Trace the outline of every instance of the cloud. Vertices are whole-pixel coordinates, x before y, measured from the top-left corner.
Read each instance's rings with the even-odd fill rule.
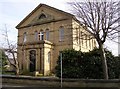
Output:
[[[16,3],[17,1],[17,3],[24,2],[32,2],[30,3],[35,2],[40,0],[4,0],[0,1],[1,2],[6,2],[4,3],[8,2],[12,2]]]

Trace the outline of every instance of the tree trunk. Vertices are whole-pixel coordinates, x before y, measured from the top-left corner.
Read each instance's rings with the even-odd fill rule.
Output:
[[[11,52],[13,56],[15,67],[15,73],[18,77],[19,73],[19,68],[17,58],[16,60],[15,56],[13,52]]]
[[[17,77],[19,74],[19,68],[17,64],[16,67],[16,72],[15,70]]]
[[[103,46],[103,44],[99,44],[100,53],[102,61],[103,71],[104,79],[108,79],[108,70],[106,57],[105,52]]]

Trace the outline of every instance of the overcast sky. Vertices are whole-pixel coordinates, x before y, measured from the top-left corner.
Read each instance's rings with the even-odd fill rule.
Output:
[[[15,27],[20,21],[24,19],[24,17],[25,17],[36,7],[41,3],[43,3],[59,9],[65,11],[69,12],[70,10],[69,11],[69,6],[65,3],[72,0],[0,0],[0,47],[4,45],[3,44],[5,40],[2,34],[5,28],[5,23],[6,25],[6,26],[9,31],[9,36],[11,41],[16,43],[17,41],[17,29]],[[118,48],[117,44],[110,41],[107,41],[105,45],[109,50],[113,52],[113,54],[117,55],[118,53]]]

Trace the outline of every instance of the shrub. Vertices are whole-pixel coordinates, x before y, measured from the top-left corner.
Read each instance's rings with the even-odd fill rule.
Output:
[[[63,71],[63,77],[66,78],[79,78],[80,74],[78,73],[81,73],[81,68],[77,66],[80,66],[81,60],[79,60],[82,56],[83,54],[79,51],[75,51],[74,49],[68,50],[70,49],[62,51],[62,55],[63,53],[62,57]],[[60,55],[57,62],[58,65],[56,67],[56,74],[59,78],[60,76]]]
[[[84,53],[80,51],[77,51],[73,49],[70,49],[62,51],[62,55],[63,69],[63,78],[75,78],[92,79],[101,79],[103,78],[102,61],[100,58],[100,52],[97,48],[92,51]],[[119,78],[120,70],[120,66],[119,68],[120,63],[119,56],[118,58],[113,56],[112,53],[105,49],[106,51],[105,50],[108,65],[109,77],[112,78]],[[60,57],[59,55],[57,63],[58,65],[56,67],[56,74],[59,78],[60,76]]]
[[[0,49],[0,69],[1,71],[0,72],[2,72],[4,74],[7,70],[8,69],[4,66],[8,65],[7,59],[8,61],[7,56],[4,51]],[[1,74],[2,73],[0,73],[0,74]]]

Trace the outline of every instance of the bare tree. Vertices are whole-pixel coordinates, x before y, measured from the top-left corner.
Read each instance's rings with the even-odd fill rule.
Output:
[[[119,30],[118,37],[118,43],[119,41],[118,48],[118,54],[120,57],[120,27],[117,29]],[[118,15],[119,17],[120,15],[120,0],[118,4],[119,5],[118,10],[119,8]],[[120,24],[120,20],[119,19],[118,24]]]
[[[99,47],[99,49],[101,52],[101,56],[103,68],[104,78],[107,79],[108,79],[108,74],[107,63],[105,54],[104,47],[103,47],[105,42],[107,38],[112,39],[116,38],[116,34],[118,33],[118,27],[120,27],[120,24],[118,24],[118,20],[120,20],[120,18],[117,13],[119,9],[118,8],[118,2],[107,2],[103,1],[97,2],[89,2],[91,1],[83,2],[76,2],[78,1],[69,3],[72,7],[73,8],[73,12],[80,21],[80,23],[87,27],[88,31],[93,35],[97,42]]]
[[[18,75],[19,75],[19,70],[18,61],[16,57],[17,51],[17,49],[16,44],[12,44],[12,42],[10,42],[8,35],[8,31],[6,26],[5,24],[5,29],[3,34],[6,40],[6,47],[3,47],[3,50],[7,53],[11,55],[13,59],[13,60],[12,62],[10,58],[9,57],[8,55],[7,58],[8,56],[8,60],[11,66],[12,65],[15,69],[15,74]]]

